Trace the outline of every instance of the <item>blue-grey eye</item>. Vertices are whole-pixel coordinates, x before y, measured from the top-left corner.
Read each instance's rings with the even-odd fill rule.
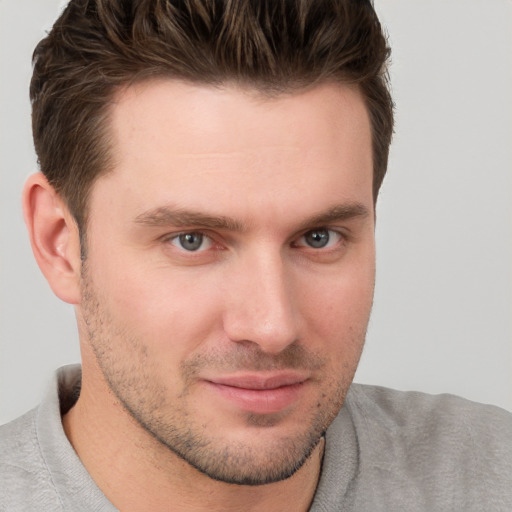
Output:
[[[191,252],[198,251],[201,249],[203,250],[207,248],[211,245],[210,239],[202,233],[198,232],[186,232],[178,235],[171,240],[171,244],[177,247],[185,250]]]
[[[304,234],[304,240],[309,247],[316,248],[323,248],[328,245],[330,237],[329,229],[315,229]]]

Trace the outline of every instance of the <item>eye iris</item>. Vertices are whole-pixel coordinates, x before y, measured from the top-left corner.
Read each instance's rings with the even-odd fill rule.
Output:
[[[307,233],[305,237],[307,244],[315,248],[322,248],[326,246],[329,241],[329,234],[328,230],[315,230]]]
[[[203,241],[203,235],[200,233],[187,233],[179,235],[179,241],[183,248],[190,251],[194,251],[198,250],[201,246]]]

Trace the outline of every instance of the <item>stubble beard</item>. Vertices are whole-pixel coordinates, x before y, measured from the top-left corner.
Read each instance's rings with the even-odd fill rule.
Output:
[[[182,393],[172,401],[164,384],[155,379],[155,362],[148,359],[148,350],[143,341],[127,331],[126,327],[115,321],[96,293],[91,279],[85,269],[82,275],[82,312],[89,344],[92,349],[99,367],[109,388],[130,417],[162,446],[211,479],[231,484],[246,485],[262,485],[285,480],[297,472],[309,458],[343,405],[358,362],[339,368],[339,375],[324,386],[324,391],[301,421],[301,430],[289,435],[278,433],[273,437],[267,435],[265,445],[230,440],[228,431],[220,435],[208,431],[208,426],[194,418],[194,411],[187,407],[187,399],[195,376],[203,369],[240,370],[308,369],[319,371],[328,362],[297,344],[293,344],[276,356],[264,353],[253,343],[234,344],[234,350],[228,354],[213,353],[199,354],[183,362],[180,371],[184,384]],[[247,427],[264,430],[276,428],[281,420],[280,413],[266,415],[246,414]],[[360,340],[351,340],[351,343],[360,343],[362,349],[365,332]],[[130,359],[123,358],[127,346],[131,355]]]

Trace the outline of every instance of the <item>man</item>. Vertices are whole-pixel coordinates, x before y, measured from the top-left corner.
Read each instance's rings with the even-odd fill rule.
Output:
[[[512,421],[508,413],[450,397],[431,397],[351,384],[362,349],[373,296],[375,203],[385,172],[392,129],[392,103],[385,84],[386,43],[371,5],[365,2],[169,2],[71,1],[47,38],[35,49],[32,91],[34,138],[42,172],[28,179],[24,192],[24,211],[36,260],[56,295],[76,307],[83,367],[61,369],[55,388],[38,408],[1,430],[1,502],[5,510],[507,510],[511,507]]]

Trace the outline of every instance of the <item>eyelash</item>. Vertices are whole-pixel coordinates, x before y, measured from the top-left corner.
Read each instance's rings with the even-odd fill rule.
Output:
[[[332,234],[334,234],[336,238],[335,244],[333,245],[338,245],[340,241],[346,241],[346,236],[339,231],[324,227],[317,228],[311,229],[304,233],[299,237],[299,240],[306,237],[308,234],[312,234],[322,232],[327,232],[328,236],[326,244],[330,244],[331,242]],[[330,249],[332,247],[330,245],[326,245],[321,247],[313,247],[310,245],[300,245],[295,242],[293,246],[300,247],[305,247],[311,249],[315,251],[319,251],[323,249],[326,250]]]
[[[201,242],[201,246],[205,240],[209,240],[208,248],[215,243],[212,237],[205,233],[201,231],[188,231],[186,232],[182,232],[172,236],[166,239],[167,242],[178,247],[172,242],[179,241],[183,237],[194,235],[202,237]],[[197,250],[186,250],[182,245],[181,249],[185,252],[194,253],[198,252],[202,252],[206,249],[199,250],[200,246]]]
[[[335,245],[339,245],[341,241],[343,244],[347,239],[346,234],[337,230],[331,229],[327,227],[319,227],[308,230],[302,234],[291,243],[291,247],[310,249],[316,252],[332,250],[331,246],[329,246],[333,233],[336,238]],[[204,252],[216,243],[213,237],[206,232],[198,230],[191,230],[178,233],[171,236],[165,237],[164,242],[168,243],[176,247],[182,252],[192,254],[196,254]],[[297,241],[302,239],[312,233],[327,232],[328,234],[328,238],[325,246],[319,247],[313,247],[305,243],[300,245]],[[198,235],[202,237],[200,246],[195,250],[186,250],[180,242],[181,237],[188,236],[191,235]],[[208,247],[201,249],[201,247],[206,240],[209,240]]]

